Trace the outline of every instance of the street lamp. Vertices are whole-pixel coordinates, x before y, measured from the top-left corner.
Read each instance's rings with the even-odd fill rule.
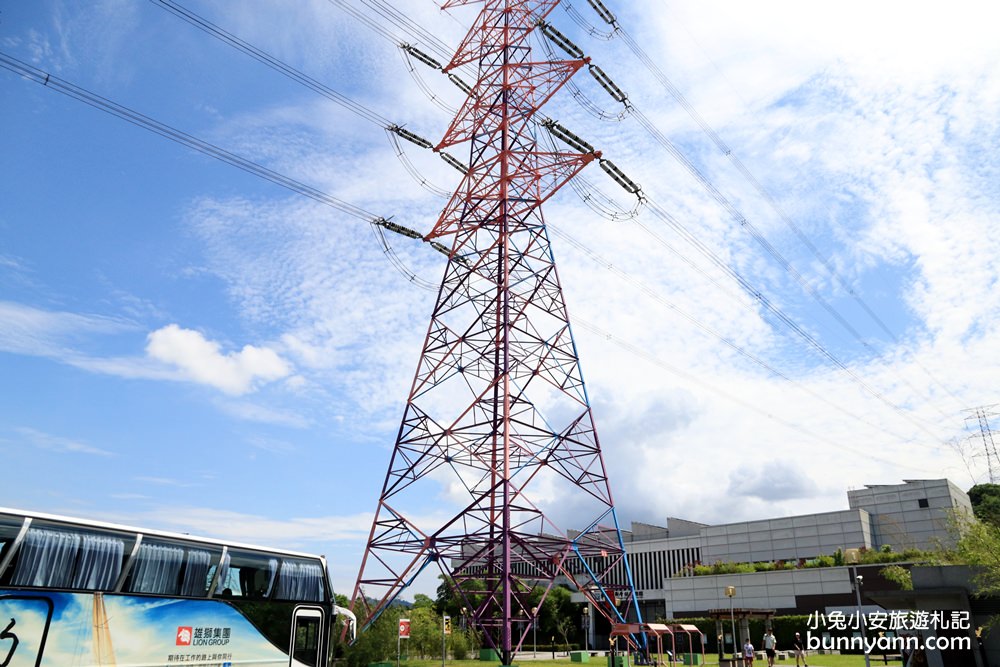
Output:
[[[733,602],[736,592],[736,586],[727,586],[725,589],[725,595],[730,598],[731,614],[731,627],[733,647],[733,664],[736,665],[738,660],[737,655],[737,642],[736,637],[734,615]]]
[[[590,610],[589,605],[583,605],[582,619],[582,623],[584,631],[585,645],[585,651],[589,654],[589,622]]]
[[[537,658],[537,632],[538,618],[537,616],[539,609],[537,606],[532,608],[531,613],[532,613],[533,635],[533,658]]]
[[[863,576],[857,574],[857,565],[860,561],[860,550],[855,548],[851,548],[844,551],[845,561],[851,565],[853,581],[852,586],[856,594],[856,600],[858,617],[862,638],[863,645],[867,647],[866,628],[866,624],[864,619],[862,610],[861,591],[863,580]],[[865,661],[866,667],[870,667],[870,659],[869,654],[865,651]]]

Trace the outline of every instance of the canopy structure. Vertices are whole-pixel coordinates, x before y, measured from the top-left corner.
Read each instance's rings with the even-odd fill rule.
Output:
[[[703,634],[695,625],[648,623],[622,623],[613,625],[610,635],[612,650],[616,645],[616,638],[625,636],[634,642],[636,635],[643,634],[655,641],[655,655],[660,656],[665,655],[664,646],[664,636],[669,637],[670,643],[669,655],[671,659],[676,659],[677,653],[677,635],[682,634],[687,636],[687,653],[692,658],[687,664],[695,664],[693,660],[695,641],[696,636],[700,645],[702,658],[701,664],[704,664],[704,645]]]

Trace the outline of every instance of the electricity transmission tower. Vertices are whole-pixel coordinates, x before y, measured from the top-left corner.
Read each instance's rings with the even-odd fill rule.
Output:
[[[436,149],[469,143],[470,167],[427,239],[446,245],[450,253],[375,514],[352,600],[366,628],[429,566],[438,568],[490,645],[508,665],[533,625],[539,604],[528,599],[530,588],[540,586],[547,593],[558,579],[581,591],[595,611],[614,621],[641,620],[607,474],[540,205],[599,155],[580,142],[573,151],[541,151],[536,141],[537,112],[587,60],[581,59],[534,61],[528,36],[556,6],[559,0],[448,0],[442,7],[478,4],[482,9],[445,71],[475,64],[477,81]],[[554,516],[571,518],[583,530],[567,533],[556,526]],[[442,505],[460,508],[443,513]]]
[[[987,460],[989,480],[991,484],[996,483],[997,477],[1000,472],[1000,455],[995,444],[989,421],[989,417],[995,417],[999,415],[994,409],[997,405],[989,405],[966,410],[965,412],[973,413],[967,417],[965,421],[976,420],[978,424],[983,448],[983,455]],[[970,435],[970,439],[976,437]]]

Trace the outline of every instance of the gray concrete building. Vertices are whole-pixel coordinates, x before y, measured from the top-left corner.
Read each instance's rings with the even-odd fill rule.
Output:
[[[634,522],[623,536],[644,620],[666,617],[679,618],[704,615],[708,610],[728,608],[731,601],[723,595],[726,585],[738,586],[739,606],[774,609],[780,613],[804,613],[854,607],[852,573],[848,567],[810,568],[729,575],[692,576],[693,566],[727,562],[791,562],[798,563],[851,548],[879,549],[888,544],[897,552],[909,548],[928,549],[953,542],[950,517],[953,510],[972,512],[967,494],[947,479],[931,480],[906,480],[900,485],[871,485],[847,492],[849,509],[803,515],[712,525],[669,517],[663,526]],[[876,567],[862,568],[866,588],[876,590],[895,587],[882,579]],[[614,583],[625,584],[627,579],[623,566],[613,573]]]
[[[963,511],[971,515],[972,508],[967,494],[949,480],[908,480],[902,485],[868,485],[862,489],[847,491],[850,507],[864,509],[872,518],[872,537],[875,545],[890,544],[898,550],[905,548],[932,549],[941,541],[949,542],[949,513],[954,510]]]

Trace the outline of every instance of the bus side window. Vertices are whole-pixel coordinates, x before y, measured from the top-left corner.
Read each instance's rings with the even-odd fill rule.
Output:
[[[302,559],[282,558],[275,599],[319,602],[324,600],[324,571],[321,564],[317,561],[310,561]]]
[[[125,539],[119,536],[34,527],[29,529],[16,555],[10,582],[12,586],[43,587],[90,590],[110,590],[114,585],[121,571],[124,555]]]
[[[9,517],[4,515],[0,515],[0,566],[2,566],[20,530],[24,520],[20,517]],[[0,571],[0,583],[8,583],[10,578],[9,572],[13,568],[7,567],[7,572]]]
[[[213,557],[213,552],[203,549],[192,549],[187,550],[186,560],[180,592],[182,596],[203,597],[207,595],[214,571],[213,560],[217,560],[218,556]]]
[[[130,581],[127,587],[128,592],[167,595],[178,595],[180,586],[180,574],[183,563],[184,548],[161,544],[142,542],[130,575]]]
[[[271,597],[279,565],[278,559],[274,557],[230,548],[228,552],[228,566],[220,575],[218,586],[215,594],[221,596],[223,591],[228,590],[233,598],[266,599]]]
[[[217,563],[221,555],[221,549],[210,547],[185,547],[181,543],[156,540],[146,540],[141,545],[125,587],[128,592],[203,598],[207,596]]]

